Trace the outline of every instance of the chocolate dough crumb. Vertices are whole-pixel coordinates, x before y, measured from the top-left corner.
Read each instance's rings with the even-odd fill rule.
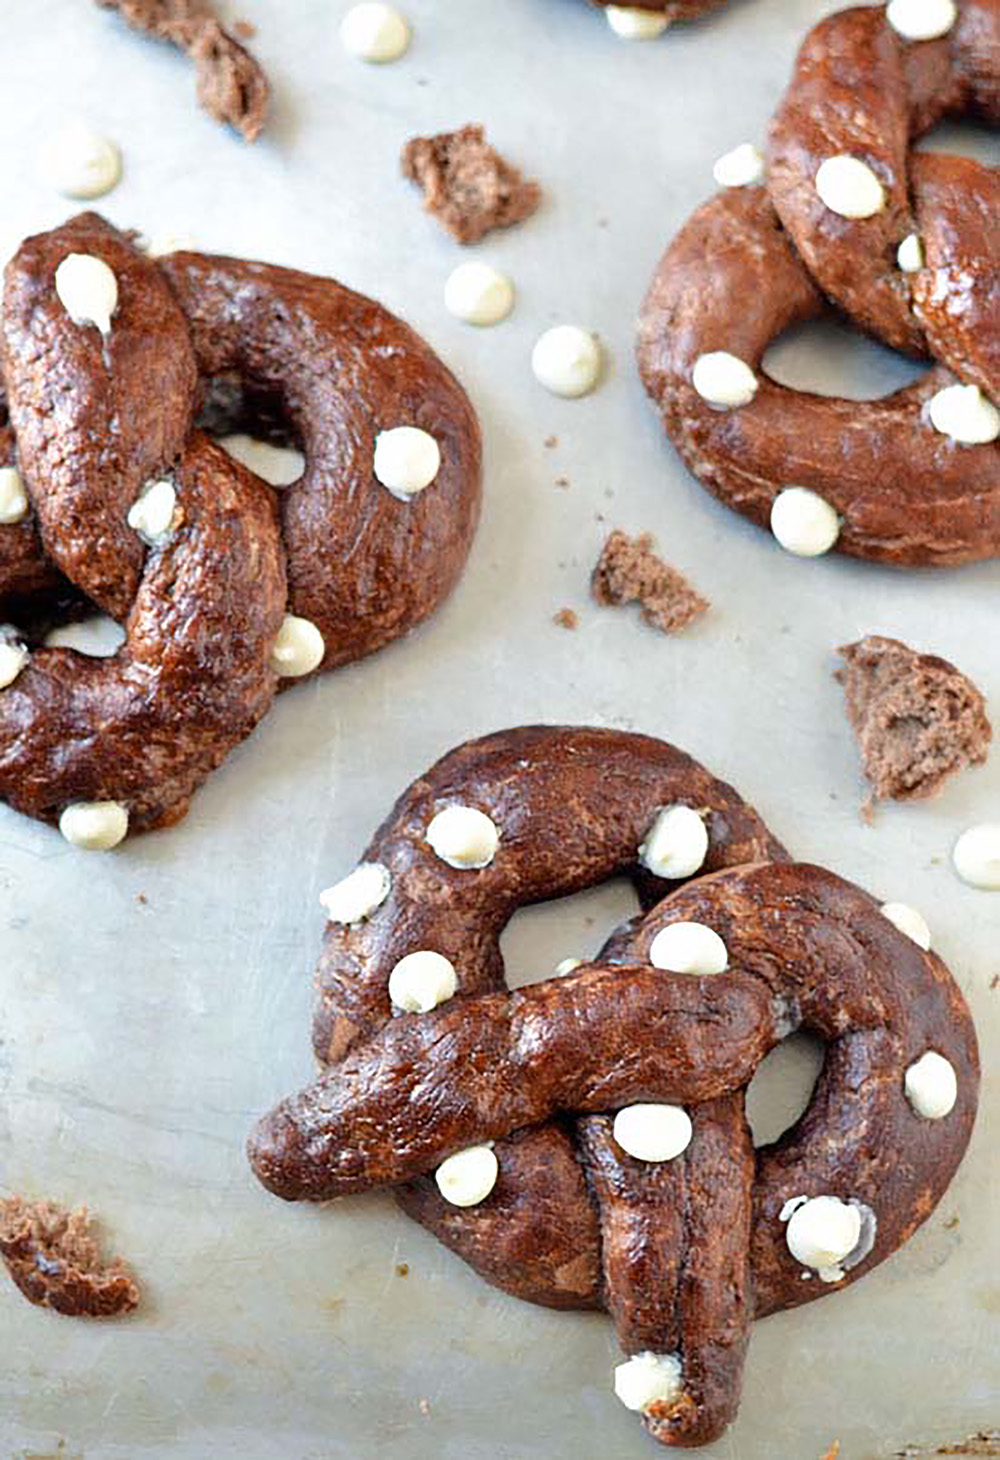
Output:
[[[0,1202],[0,1254],[18,1288],[30,1302],[68,1316],[98,1318],[123,1314],[136,1308],[141,1294],[126,1264],[118,1257],[105,1262],[91,1232],[91,1222],[86,1207],[71,1211],[48,1202],[31,1203],[17,1196]]]
[[[653,550],[653,539],[647,532],[633,539],[618,528],[608,536],[591,578],[592,597],[603,606],[617,606],[638,602],[641,606],[643,620],[666,634],[678,632],[708,610],[709,604],[680,572],[663,561]]]
[[[558,446],[558,437],[554,435],[548,436],[543,443],[543,444],[546,449],[553,449]]]
[[[233,22],[233,32],[242,40],[246,40],[254,38],[257,33],[257,28],[254,24],[243,19],[238,19]]]
[[[406,1263],[396,1263],[396,1275],[404,1279],[409,1273],[409,1265]]]
[[[267,111],[270,89],[264,72],[249,52],[221,26],[206,0],[94,0],[102,8],[116,10],[130,26],[171,43],[186,53],[195,64],[198,102],[215,119],[232,124],[250,142],[255,141],[262,129]]]
[[[554,480],[554,485],[561,489],[568,489],[570,486],[569,478],[564,475],[559,475]]]
[[[982,693],[953,664],[935,656],[918,653],[897,640],[873,634],[838,650],[846,665],[836,675],[845,688],[847,714],[859,743],[863,770],[872,787],[872,799],[923,799],[936,793],[951,774],[986,760],[992,733]]]
[[[537,209],[542,195],[537,183],[525,180],[520,171],[506,162],[487,142],[483,126],[470,124],[454,132],[414,138],[405,144],[401,157],[402,174],[423,188],[426,209],[462,244],[474,243],[494,228],[508,227],[525,219]]]
[[[554,624],[568,630],[576,630],[579,623],[579,618],[577,613],[571,608],[565,607],[558,611],[553,617]]]

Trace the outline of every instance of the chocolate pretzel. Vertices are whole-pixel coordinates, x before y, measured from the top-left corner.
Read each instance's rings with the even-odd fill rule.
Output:
[[[714,1439],[736,1415],[750,1321],[849,1284],[892,1253],[933,1210],[964,1153],[977,1107],[978,1061],[974,1029],[960,992],[939,960],[905,935],[869,895],[821,868],[792,863],[749,805],[686,756],[655,739],[613,731],[536,727],[505,732],[454,750],[405,792],[352,877],[323,895],[331,917],[319,970],[314,1042],[324,1073],[260,1122],[248,1147],[257,1177],[282,1198],[318,1200],[393,1185],[404,1208],[498,1287],[550,1307],[608,1308],[628,1356],[618,1388],[664,1444],[695,1445]],[[595,962],[508,994],[498,938],[518,907],[589,888],[618,873],[631,877],[645,913],[612,935]],[[803,1026],[826,1042],[826,1061],[807,1111],[777,1143],[754,1150],[744,1111],[745,1090],[761,1059],[788,1033]],[[641,1146],[647,1102],[688,1138],[669,1150],[637,1150],[627,1124],[638,1121]],[[857,1241],[825,1263],[809,1247],[810,1228],[830,1218],[857,1228]],[[651,1374],[661,1390],[633,1403]]]
[[[55,823],[85,845],[109,844],[99,819],[113,814],[112,836],[169,824],[183,815],[195,788],[259,722],[282,681],[344,664],[384,646],[424,619],[451,590],[463,566],[479,512],[480,440],[477,421],[461,387],[420,338],[381,306],[328,279],[262,264],[185,252],[155,262],[95,214],[85,214],[24,243],[7,268],[0,363],[9,419],[0,438],[9,504],[11,480],[21,519],[0,525],[0,619],[33,615],[64,596],[98,606],[125,626],[126,642],[115,658],[99,661],[68,650],[16,644],[15,675],[0,691],[0,796],[19,811]],[[293,440],[306,456],[303,476],[279,495],[214,443],[198,423]]]
[[[698,209],[662,257],[643,307],[637,344],[641,376],[679,453],[699,480],[720,499],[775,534],[789,550],[809,555],[835,548],[849,555],[902,565],[959,563],[1000,554],[1000,296],[994,284],[1000,267],[1000,170],[961,157],[915,152],[912,144],[942,118],[970,116],[995,126],[1000,120],[1000,9],[995,0],[958,0],[955,23],[937,38],[915,41],[895,27],[914,28],[901,0],[895,6],[852,8],[829,17],[812,30],[801,48],[792,82],[772,124],[766,185],[729,188]],[[878,401],[849,401],[782,387],[761,371],[763,353],[783,330],[826,313],[830,301],[854,323],[896,349],[936,362],[917,382]]]

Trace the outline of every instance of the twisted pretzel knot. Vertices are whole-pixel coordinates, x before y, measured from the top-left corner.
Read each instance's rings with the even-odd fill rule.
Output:
[[[676,237],[657,269],[642,312],[638,342],[640,373],[682,458],[710,491],[762,526],[771,523],[775,500],[786,487],[806,488],[824,500],[838,551],[896,564],[949,564],[1000,554],[1000,444],[989,433],[1000,430],[1000,237],[1000,170],[960,157],[914,152],[913,142],[942,118],[971,115],[995,126],[1000,120],[1000,7],[995,0],[959,0],[957,21],[945,37],[912,43],[897,33],[881,6],[841,11],[815,26],[801,48],[791,85],[772,123],[766,186],[728,189],[700,208]],[[861,403],[782,388],[759,371],[765,349],[785,328],[823,313],[829,299],[862,328],[900,350],[938,362],[923,378],[882,400]],[[721,352],[743,363],[735,392],[704,396],[696,387],[698,363]],[[866,168],[861,184],[869,200],[841,200],[823,184],[824,167]],[[975,414],[975,428],[955,424],[955,408]],[[869,216],[843,216],[825,198],[843,209],[872,208]],[[959,382],[967,392],[942,396]]]
[[[607,1307],[626,1354],[672,1355],[682,1377],[676,1394],[646,1408],[646,1425],[665,1444],[697,1445],[716,1437],[735,1415],[751,1319],[819,1297],[830,1288],[793,1257],[786,1241],[786,1204],[800,1197],[835,1196],[869,1210],[868,1237],[837,1281],[851,1283],[893,1252],[932,1211],[962,1157],[975,1115],[978,1079],[977,1043],[965,1003],[944,965],[896,929],[869,895],[821,868],[795,864],[735,792],[663,742],[621,732],[537,727],[501,733],[453,751],[407,791],[364,855],[388,873],[382,900],[366,921],[329,925],[319,971],[314,1043],[325,1073],[261,1121],[248,1148],[258,1178],[283,1198],[317,1200],[393,1184],[403,1207],[493,1283],[523,1298],[558,1308]],[[646,913],[615,933],[594,963],[512,994],[505,990],[499,935],[516,908],[590,887],[619,872],[632,878]],[[792,1027],[813,1029],[827,1044],[824,1068],[807,1111],[777,1143],[754,1150],[744,1111],[745,1090],[761,1059]],[[654,1163],[630,1156],[615,1140],[611,1111],[642,1101],[681,1103],[689,1112],[694,1136],[681,1157]],[[695,878],[672,885],[640,863],[638,850],[665,806],[696,809],[708,836]],[[400,1016],[386,993],[398,961],[419,949],[443,954],[454,966],[458,996],[425,1013]],[[494,857],[481,871],[451,867],[430,846],[437,814],[457,805],[487,813],[500,833]],[[702,976],[653,968],[652,943],[663,928],[679,922],[701,923],[721,937],[729,956],[725,971]],[[431,1175],[447,1157],[491,1140],[500,1174],[485,1200],[467,1208],[446,1201]],[[922,1119],[903,1093],[906,1071],[930,1049],[949,1060],[957,1079],[957,1098],[946,1119]]]
[[[0,465],[18,466],[32,511],[0,528],[0,618],[33,617],[67,593],[99,607],[125,625],[127,642],[112,660],[95,660],[66,649],[36,648],[15,680],[0,690],[0,797],[22,812],[51,822],[74,803],[119,804],[134,831],[167,824],[183,816],[194,789],[266,713],[282,675],[336,667],[382,647],[425,617],[450,591],[463,565],[479,511],[479,425],[460,386],[419,337],[382,307],[328,279],[241,260],[181,252],[156,263],[94,213],[25,242],[7,268],[0,367],[5,398]],[[306,471],[281,497],[199,430],[199,410],[207,406],[214,427],[283,436],[302,446]],[[379,433],[414,426],[437,442],[441,465],[427,490],[400,498],[374,477],[372,456]],[[93,323],[76,324],[57,293],[56,269],[73,254],[108,265],[117,287],[117,305],[105,338]],[[127,518],[147,482],[165,477],[177,501],[170,529],[150,548]],[[274,648],[289,629],[309,633],[307,662],[288,667]]]

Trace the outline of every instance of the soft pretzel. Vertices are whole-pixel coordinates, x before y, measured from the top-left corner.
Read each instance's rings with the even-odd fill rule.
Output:
[[[613,731],[535,727],[505,732],[454,750],[405,792],[352,877],[323,895],[331,917],[319,970],[314,1043],[324,1073],[260,1121],[248,1148],[258,1178],[282,1198],[318,1200],[393,1185],[404,1208],[500,1288],[551,1307],[607,1307],[628,1356],[618,1393],[652,1371],[670,1382],[640,1407],[654,1436],[665,1444],[696,1445],[716,1437],[736,1414],[750,1321],[849,1284],[892,1253],[932,1211],[963,1155],[975,1114],[979,1073],[975,1034],[961,994],[940,961],[905,935],[869,895],[821,868],[792,863],[752,809],[688,757],[655,739]],[[581,890],[622,872],[632,878],[646,913],[613,934],[594,963],[508,994],[498,938],[518,907]],[[754,1150],[744,1112],[745,1090],[760,1061],[786,1034],[804,1026],[827,1042],[826,1062],[807,1111],[777,1143]],[[619,1143],[621,1112],[651,1102],[689,1124],[689,1142],[665,1158],[640,1159]],[[858,1227],[851,1249],[806,1266],[800,1234],[828,1204],[809,1205],[788,1245],[794,1211],[813,1198],[834,1198],[833,1215]],[[454,1192],[454,1156],[482,1191]]]
[[[101,828],[116,807],[109,836],[167,824],[182,816],[197,785],[261,719],[282,679],[344,664],[383,646],[426,617],[455,585],[479,515],[480,443],[476,418],[460,386],[417,335],[382,307],[326,279],[262,264],[182,252],[156,263],[97,215],[86,214],[24,243],[7,269],[0,365],[10,419],[0,443],[26,494],[21,520],[0,525],[0,617],[10,618],[71,590],[124,624],[127,642],[113,659],[96,661],[66,649],[22,648],[19,672],[0,691],[0,796],[22,812],[54,822],[83,844],[108,844]],[[197,428],[198,409],[206,400],[212,425],[284,432],[304,449],[306,471],[280,497]],[[73,320],[71,309],[92,308],[57,271],[73,258],[118,294],[107,330]],[[159,481],[169,519],[157,525],[142,515],[143,489]]]
[[[772,124],[766,184],[725,190],[696,211],[664,255],[643,306],[637,345],[641,375],[679,452],[708,490],[776,535],[790,550],[810,555],[829,549],[894,564],[951,564],[1000,554],[1000,295],[998,291],[1000,170],[963,158],[912,151],[913,141],[944,117],[971,115],[995,126],[1000,119],[1000,7],[995,0],[958,0],[956,22],[944,36],[910,41],[891,24],[892,7],[863,7],[834,14],[813,28],[801,49],[792,82]],[[857,324],[892,346],[936,362],[923,378],[883,399],[862,403],[781,387],[760,370],[766,348],[784,329],[822,314],[829,298]]]

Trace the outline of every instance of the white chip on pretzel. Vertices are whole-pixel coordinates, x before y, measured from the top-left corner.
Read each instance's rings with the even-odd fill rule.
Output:
[[[73,803],[65,808],[59,819],[59,829],[64,838],[79,849],[101,851],[110,850],[119,844],[127,835],[129,820],[127,808],[115,801]]]
[[[820,556],[831,550],[839,536],[841,523],[837,513],[830,503],[813,491],[800,487],[788,487],[779,492],[773,501],[770,516],[770,527],[775,538],[784,549],[796,556],[811,557]]]
[[[313,672],[322,663],[326,650],[324,638],[318,627],[309,620],[293,614],[286,614],[270,653],[270,663],[273,670],[281,677],[299,677]]]
[[[714,351],[700,355],[693,366],[692,383],[696,392],[709,404],[718,409],[738,408],[751,403],[757,391],[758,384],[755,372],[745,361],[726,351]]]
[[[871,167],[860,159],[844,153],[827,159],[818,168],[815,178],[815,186],[820,199],[831,212],[850,220],[862,220],[873,216],[885,208],[886,194],[883,185]]]
[[[650,944],[648,956],[652,966],[666,971],[699,975],[717,974],[725,971],[728,965],[728,951],[721,937],[711,928],[701,923],[692,921],[679,921],[666,926],[657,933]]]
[[[936,1051],[928,1050],[905,1071],[904,1088],[906,1096],[915,1113],[928,1120],[942,1119],[951,1112],[957,1100],[957,1077],[953,1066],[949,1060]]]
[[[786,1240],[790,1252],[796,1260],[819,1274],[823,1281],[836,1282],[844,1276],[841,1264],[858,1248],[862,1233],[862,1214],[857,1204],[844,1202],[836,1196],[820,1195],[795,1205],[787,1221]],[[790,1201],[782,1210],[787,1212],[792,1205]]]
[[[128,525],[149,545],[158,548],[166,545],[171,539],[178,522],[177,492],[174,483],[167,478],[150,480],[143,487],[127,514]]]
[[[462,870],[481,870],[492,862],[499,845],[500,837],[497,827],[490,817],[477,808],[464,805],[451,805],[438,812],[429,823],[426,833],[426,840],[438,857],[452,867]]]
[[[406,501],[432,484],[438,475],[441,464],[440,448],[435,438],[424,430],[411,426],[399,426],[380,432],[376,439],[373,460],[373,469],[376,479],[394,495]]]
[[[22,521],[29,513],[29,502],[20,473],[14,465],[0,467],[0,524],[9,525]]]
[[[435,1176],[436,1183],[441,1194],[450,1204],[461,1207],[471,1207],[479,1204],[490,1194],[498,1179],[499,1163],[491,1145],[483,1144],[470,1147],[456,1153],[444,1161],[437,1169]]]
[[[680,1397],[682,1390],[682,1366],[679,1358],[673,1354],[658,1354],[647,1351],[635,1355],[626,1362],[616,1366],[614,1373],[614,1388],[616,1396],[629,1410],[644,1413],[656,1403],[671,1403]]]
[[[28,649],[18,636],[16,629],[9,625],[0,625],[0,691],[15,681],[29,662],[30,656]]]
[[[702,867],[709,849],[709,837],[703,818],[693,809],[685,805],[664,807],[658,814],[638,850],[639,862],[657,877],[674,880],[691,876]]]
[[[95,324],[104,337],[109,334],[112,320],[118,302],[118,286],[115,274],[104,261],[88,254],[71,253],[62,260],[55,270],[55,285],[57,296],[75,325]]]
[[[902,38],[912,41],[924,41],[941,37],[951,30],[957,19],[958,11],[955,0],[889,0],[886,10],[886,18],[889,24]]]
[[[660,1163],[674,1159],[686,1150],[692,1139],[693,1129],[690,1117],[683,1107],[671,1104],[639,1103],[620,1109],[615,1116],[613,1124],[613,1135],[617,1144],[635,1159],[653,1163]]]
[[[443,954],[430,950],[417,950],[400,958],[389,975],[388,990],[392,1005],[406,1012],[426,1013],[454,996],[457,986],[457,975],[454,965]]]
[[[764,156],[754,144],[747,142],[738,145],[718,158],[713,167],[713,179],[720,187],[735,188],[760,184],[764,179],[766,168]]]
[[[667,15],[632,6],[608,5],[605,9],[605,15],[610,28],[619,38],[627,40],[648,40],[657,38],[664,33],[670,23]]]
[[[897,250],[897,263],[901,271],[908,273],[918,271],[924,267],[925,259],[922,241],[918,233],[909,233],[900,243]]]
[[[949,437],[959,444],[972,446],[988,444],[1000,438],[1000,411],[983,393],[977,385],[954,384],[943,388],[930,398],[926,408],[931,423],[935,430]]]
[[[321,893],[319,899],[326,912],[330,922],[346,925],[355,925],[369,918],[382,904],[388,896],[391,889],[391,875],[388,868],[381,863],[363,862],[346,877]]]
[[[928,924],[919,911],[902,902],[889,902],[881,906],[881,913],[898,929],[925,951],[931,947],[931,934]]]

